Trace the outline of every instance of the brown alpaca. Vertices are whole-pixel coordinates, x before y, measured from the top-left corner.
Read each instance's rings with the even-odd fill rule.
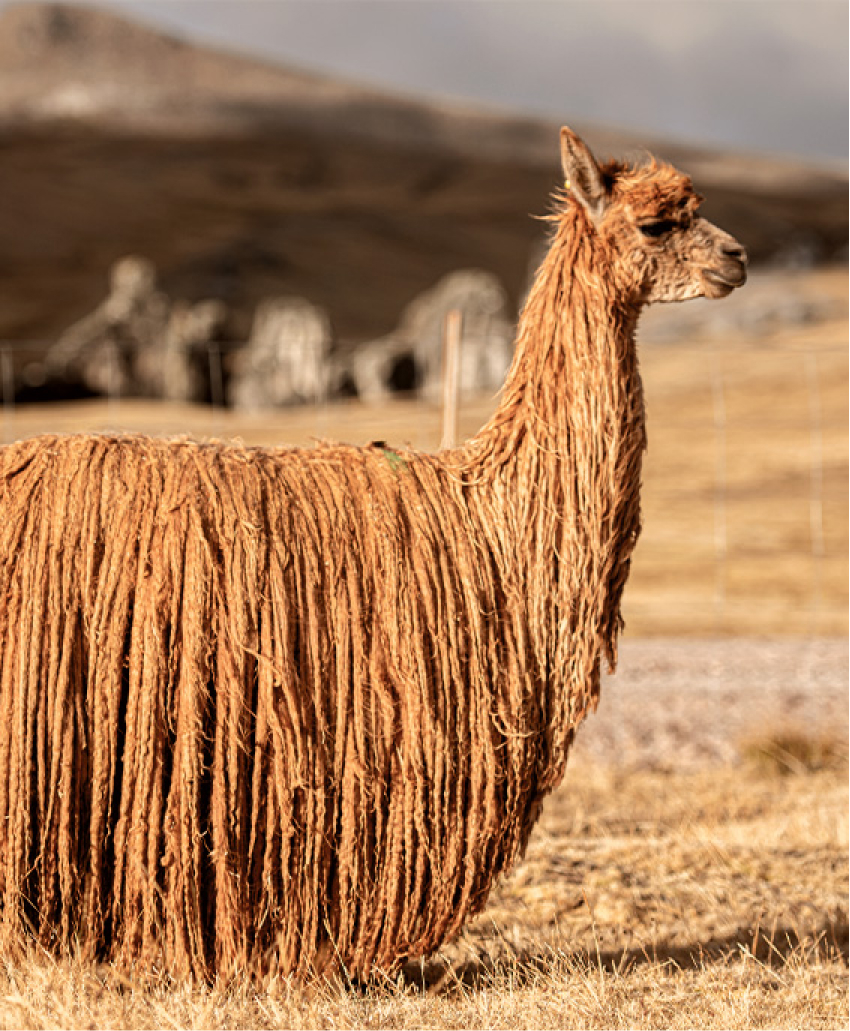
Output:
[[[555,206],[552,244],[522,314],[514,362],[496,415],[465,448],[434,455],[378,448],[255,449],[129,437],[40,438],[0,450],[0,917],[8,946],[33,935],[51,949],[76,945],[90,956],[200,976],[311,972],[335,962],[357,977],[430,952],[484,904],[495,877],[522,852],[544,796],[562,777],[572,736],[598,695],[601,656],[615,663],[622,591],[640,525],[638,492],[645,423],[633,334],[645,303],[727,293],[745,280],[745,255],[735,241],[698,217],[690,181],[667,166],[598,165],[582,142],[564,128],[561,148],[568,185]]]

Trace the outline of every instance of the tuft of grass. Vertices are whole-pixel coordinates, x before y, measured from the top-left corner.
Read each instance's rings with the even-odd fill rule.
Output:
[[[740,753],[745,762],[758,772],[769,775],[779,776],[826,771],[842,771],[848,768],[848,743],[846,739],[827,733],[811,734],[796,728],[779,728],[772,731],[745,739],[740,745]]]

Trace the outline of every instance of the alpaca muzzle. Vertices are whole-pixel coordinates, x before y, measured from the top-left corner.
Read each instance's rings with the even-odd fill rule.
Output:
[[[717,262],[704,269],[702,274],[706,287],[706,297],[721,299],[746,283],[748,258],[746,251],[733,237],[724,233],[717,247]]]

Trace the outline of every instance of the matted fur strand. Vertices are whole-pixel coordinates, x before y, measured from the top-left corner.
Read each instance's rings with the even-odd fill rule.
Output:
[[[598,697],[600,654],[615,658],[620,599],[637,533],[643,407],[632,339],[638,306],[620,302],[610,254],[580,204],[562,199],[553,242],[522,315],[515,362],[495,417],[466,447],[435,455],[378,448],[257,449],[127,436],[43,437],[0,449],[0,923],[7,948],[31,935],[52,949],[74,948],[125,967],[163,965],[174,975],[310,974],[336,963],[356,977],[432,951],[483,904],[495,877],[522,853],[544,794],[560,781],[574,730]]]

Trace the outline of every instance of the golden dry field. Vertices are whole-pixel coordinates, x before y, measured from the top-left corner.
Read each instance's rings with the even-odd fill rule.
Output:
[[[524,861],[497,887],[483,913],[427,963],[409,965],[396,979],[364,985],[227,984],[209,988],[123,978],[111,970],[34,954],[27,962],[0,962],[0,1026],[44,1028],[842,1028],[848,1025],[848,823],[846,650],[848,565],[848,408],[847,271],[808,273],[837,300],[836,317],[749,334],[739,332],[642,349],[650,441],[643,498],[645,527],[626,594],[627,631],[620,674],[604,684],[600,711],[583,730],[565,781],[545,805]],[[305,444],[316,437],[434,448],[440,436],[440,412],[424,404],[401,400],[375,408],[349,403],[251,418],[228,412],[127,402],[24,407],[5,412],[2,430],[7,440],[33,433],[107,428],[243,439],[247,443]],[[650,730],[669,716],[692,640],[695,672],[715,678],[716,698],[707,708],[700,684],[687,685],[699,701],[677,729],[683,741],[709,728],[718,740],[733,736],[730,761],[709,755],[689,764]],[[828,669],[806,679],[788,668],[782,720],[769,692],[778,667],[764,667],[763,651],[776,641],[821,659]],[[637,733],[628,709],[629,640],[657,650],[633,692],[664,678],[667,693],[631,699],[644,710],[636,761],[617,742]],[[459,436],[473,433],[493,408],[491,399],[462,407]],[[613,711],[624,723],[605,748],[582,747]],[[747,726],[731,718],[744,693],[755,714]],[[735,646],[736,679],[727,683],[724,650]],[[664,665],[675,642],[684,665]]]

